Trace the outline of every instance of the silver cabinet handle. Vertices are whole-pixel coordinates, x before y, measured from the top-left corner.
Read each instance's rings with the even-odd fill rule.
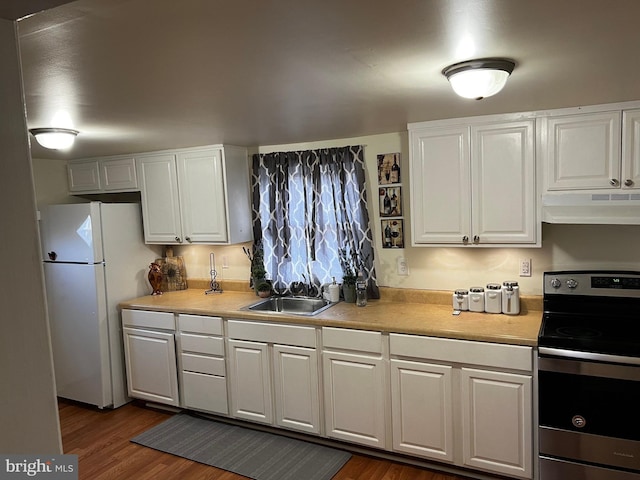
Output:
[[[190,243],[192,242],[190,237],[185,237],[185,240]]]
[[[611,179],[610,181],[610,185],[616,187],[614,186],[619,186],[620,184],[619,180],[617,179]]]
[[[473,237],[473,241],[476,245],[477,244],[480,242],[480,237],[476,235]]]
[[[462,239],[463,243],[467,244],[469,240],[468,236],[464,235]]]
[[[625,186],[630,187],[634,185],[634,181],[630,179],[626,179],[624,183]]]
[[[175,240],[176,242],[181,243],[181,238],[177,236],[176,235]]]

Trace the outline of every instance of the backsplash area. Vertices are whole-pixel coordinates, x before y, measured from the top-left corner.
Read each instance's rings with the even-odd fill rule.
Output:
[[[543,224],[543,248],[517,249],[487,248],[483,249],[414,247],[391,251],[385,250],[381,256],[376,249],[376,264],[378,284],[382,287],[447,291],[474,286],[484,286],[488,283],[509,280],[518,281],[522,295],[542,295],[542,275],[544,271],[582,269],[615,269],[640,271],[640,251],[637,247],[637,242],[640,237],[640,226],[616,225],[559,225]],[[209,279],[209,254],[214,251],[219,280],[249,280],[249,262],[241,249],[245,244],[226,246],[195,245],[174,248],[174,254],[184,256],[188,279]],[[532,277],[518,277],[519,264],[522,257],[531,259]],[[409,276],[401,276],[396,273],[396,256],[405,256],[409,269]]]

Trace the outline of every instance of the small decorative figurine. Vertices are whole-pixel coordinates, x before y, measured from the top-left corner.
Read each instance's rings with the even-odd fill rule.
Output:
[[[162,295],[161,287],[162,283],[162,274],[160,265],[154,262],[150,264],[150,270],[148,274],[148,279],[153,290],[152,295]]]

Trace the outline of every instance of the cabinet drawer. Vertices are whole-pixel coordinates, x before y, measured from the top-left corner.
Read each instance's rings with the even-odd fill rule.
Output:
[[[222,318],[196,315],[182,314],[178,314],[178,328],[180,331],[215,335],[223,335],[223,325]]]
[[[233,339],[299,346],[312,348],[316,348],[316,328],[296,325],[276,324],[257,322],[252,322],[237,320],[229,320],[227,325],[228,329],[228,337]]]
[[[122,312],[122,321],[124,326],[142,327],[175,331],[175,325],[174,314],[169,312],[160,312],[140,310],[132,310],[124,309]]]
[[[440,338],[401,334],[390,334],[390,354],[393,355],[465,364],[520,370],[530,372],[533,368],[533,355],[531,347],[491,343]]]
[[[225,360],[222,358],[205,356],[201,355],[184,353],[181,355],[182,363],[182,368],[184,371],[188,371],[214,375],[225,376]]]
[[[215,376],[189,372],[183,372],[183,399],[184,407],[196,409],[215,413],[228,414],[227,386],[225,377]]]
[[[377,353],[382,353],[382,336],[381,332],[348,329],[328,327],[323,327],[322,332],[323,344],[325,348],[332,348]]]
[[[220,337],[213,337],[209,336],[180,333],[178,337],[181,350],[183,351],[199,353],[211,355],[217,355],[224,356],[224,340]]]

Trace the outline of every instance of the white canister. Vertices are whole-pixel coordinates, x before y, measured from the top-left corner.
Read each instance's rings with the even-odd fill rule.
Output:
[[[453,294],[453,306],[454,310],[465,311],[469,309],[469,299],[468,290],[464,289],[456,289]]]
[[[469,311],[478,312],[484,312],[485,308],[485,296],[483,287],[471,287],[469,291]]]
[[[490,283],[486,285],[485,294],[485,312],[490,313],[502,313],[501,294],[501,285],[497,283]]]
[[[502,312],[506,314],[513,315],[518,315],[520,312],[519,289],[518,282],[514,281],[504,281],[502,287]]]

